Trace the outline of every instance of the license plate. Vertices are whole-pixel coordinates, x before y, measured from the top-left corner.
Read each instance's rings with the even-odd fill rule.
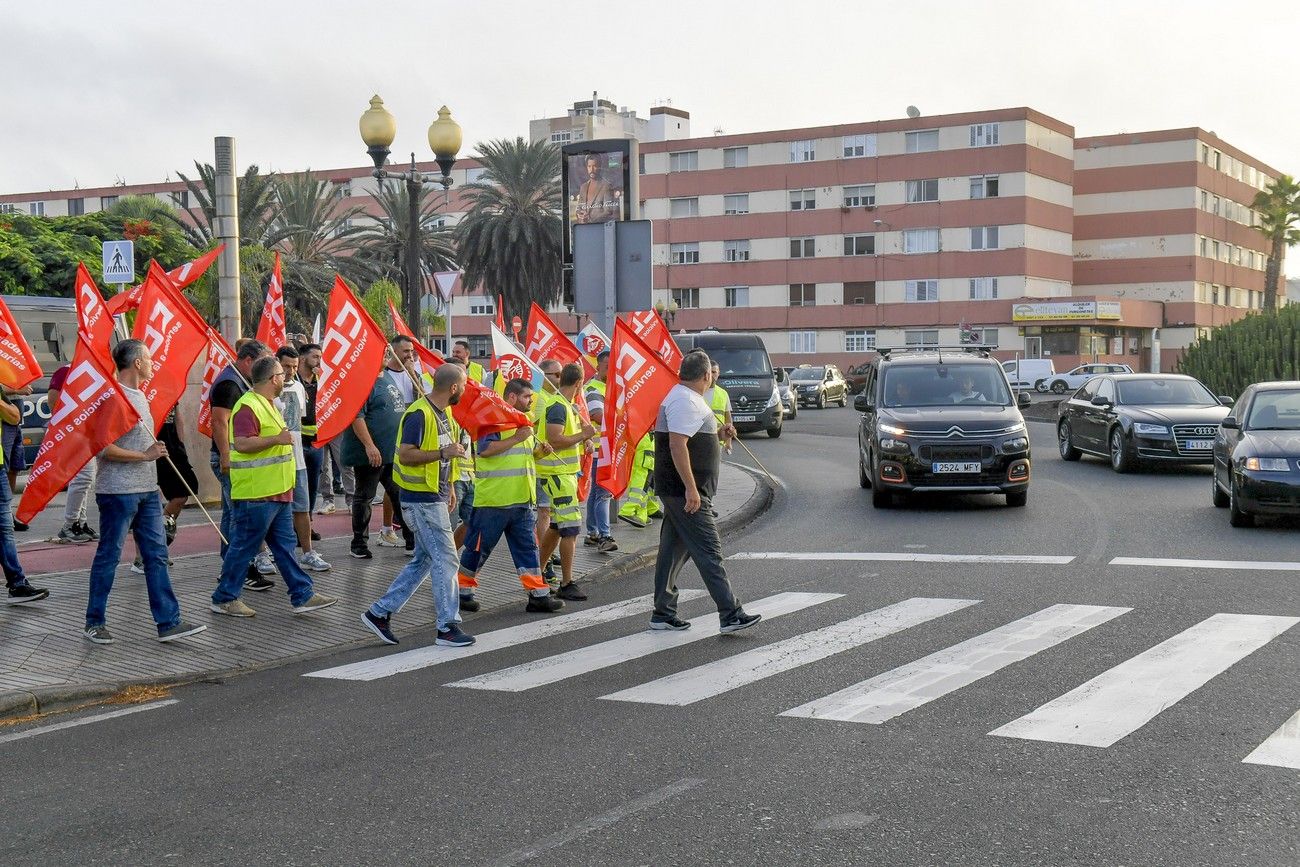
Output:
[[[756,422],[757,416],[753,415],[733,415],[733,422]]]
[[[1213,449],[1213,440],[1188,440],[1183,442],[1182,446],[1183,450],[1190,451],[1203,450],[1207,451]]]
[[[981,469],[981,462],[934,462],[932,465],[932,472],[937,474],[942,473],[955,473],[978,474]]]

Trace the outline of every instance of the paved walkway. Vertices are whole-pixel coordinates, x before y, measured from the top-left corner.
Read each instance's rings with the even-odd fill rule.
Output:
[[[0,718],[106,694],[130,683],[172,682],[265,667],[375,638],[359,623],[360,612],[381,595],[407,559],[401,549],[375,547],[372,534],[373,561],[357,561],[348,557],[348,519],[341,515],[322,517],[317,524],[326,539],[317,546],[334,571],[315,576],[318,590],[341,599],[336,606],[314,614],[293,616],[281,581],[271,592],[244,594],[244,599],[259,612],[255,618],[236,620],[211,613],[208,607],[219,569],[215,533],[206,523],[194,525],[192,509],[174,547],[173,585],[187,619],[211,626],[203,634],[168,644],[157,643],[142,578],[121,565],[108,608],[108,622],[117,640],[114,645],[94,646],[82,636],[90,560],[95,545],[54,545],[38,541],[22,545],[20,556],[34,583],[50,590],[49,600],[24,606],[0,607]],[[618,521],[615,532],[621,551],[603,555],[579,543],[574,574],[590,583],[625,573],[652,561],[658,538],[658,523],[640,530]],[[725,464],[716,505],[724,532],[748,522],[766,507],[771,496],[768,484],[734,465]],[[524,594],[503,542],[482,570],[478,594],[485,611],[525,602]],[[407,639],[435,624],[430,593],[422,588],[392,621],[399,639]],[[601,602],[601,588],[589,587],[592,603],[566,603],[566,611]],[[465,614],[466,629],[473,634],[476,614]],[[122,562],[129,563],[135,553],[129,541]]]

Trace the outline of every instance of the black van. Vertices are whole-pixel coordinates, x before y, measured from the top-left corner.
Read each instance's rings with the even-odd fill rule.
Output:
[[[706,352],[720,367],[719,382],[730,396],[734,423],[740,433],[765,430],[770,438],[781,436],[784,411],[776,383],[776,375],[761,337],[753,333],[705,331],[693,334],[673,335],[683,353],[697,348]]]

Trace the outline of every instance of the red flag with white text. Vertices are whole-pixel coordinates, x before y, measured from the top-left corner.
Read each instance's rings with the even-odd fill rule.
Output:
[[[210,438],[212,434],[211,423],[211,408],[209,399],[215,380],[227,364],[227,357],[215,341],[209,341],[207,345],[207,353],[201,388],[199,409],[197,419],[197,429],[201,434]]]
[[[530,308],[527,332],[525,342],[525,350],[530,360],[537,364],[548,358],[558,360],[561,364],[578,363],[584,368],[584,382],[596,371],[586,360],[578,348],[539,305],[534,302]]]
[[[384,333],[341,278],[336,276],[321,342],[322,355],[317,396],[317,446],[323,446],[340,434],[355,420],[373,388],[384,365],[387,340]]]
[[[627,320],[632,330],[641,341],[658,353],[674,373],[679,370],[683,355],[673,339],[670,331],[660,315],[655,310],[633,312],[627,315]]]
[[[277,251],[274,260],[274,265],[263,311],[256,334],[256,339],[268,346],[274,352],[288,343],[280,256]]]
[[[677,374],[659,354],[641,341],[626,322],[619,320],[615,324],[608,372],[599,468],[597,482],[616,498],[624,493],[629,483],[637,443],[653,427],[661,403],[678,380]]]
[[[216,259],[225,246],[224,243],[197,258],[167,273],[178,290],[182,290],[201,277]],[[143,282],[138,285],[118,294],[107,300],[109,314],[116,316],[138,308],[143,296],[144,286]]]
[[[189,371],[208,342],[209,326],[172,283],[169,275],[153,261],[143,284],[145,288],[131,336],[144,342],[152,357],[152,375],[139,386],[149,403],[156,434],[187,388]]]
[[[0,385],[10,389],[17,390],[29,385],[44,375],[32,350],[6,304],[0,299]]]
[[[78,319],[78,338],[88,343],[101,359],[107,368],[114,369],[111,356],[111,338],[113,327],[112,316],[97,286],[83,263],[79,262],[76,274],[75,301]]]

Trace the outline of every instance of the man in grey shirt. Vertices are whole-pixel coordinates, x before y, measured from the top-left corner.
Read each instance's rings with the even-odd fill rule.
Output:
[[[160,641],[166,642],[198,633],[207,628],[182,621],[167,569],[168,556],[155,461],[167,455],[166,447],[156,441],[150,407],[140,385],[153,374],[150,352],[142,341],[130,339],[119,342],[112,352],[120,390],[140,416],[139,423],[100,453],[95,491],[100,517],[100,539],[92,565],[84,634],[95,644],[111,644],[114,640],[106,625],[106,606],[128,529],[133,529],[135,542],[143,561],[148,598]]]

